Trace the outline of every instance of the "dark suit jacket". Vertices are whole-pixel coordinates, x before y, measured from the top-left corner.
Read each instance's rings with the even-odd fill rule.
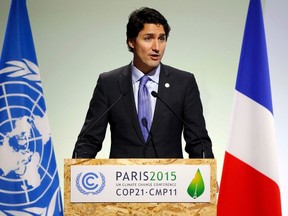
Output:
[[[108,123],[110,124],[111,136],[111,141],[110,158],[156,158],[156,151],[159,158],[183,158],[181,138],[184,127],[184,138],[186,142],[185,150],[189,155],[190,158],[202,158],[202,146],[204,145],[207,158],[213,158],[212,145],[206,129],[199,92],[194,75],[162,64],[159,78],[158,95],[164,101],[183,119],[189,124],[190,128],[186,128],[183,124],[161,101],[157,100],[151,129],[151,133],[146,143],[145,142],[142,135],[135,105],[132,85],[131,64],[100,75],[90,103],[84,125],[78,137],[72,157],[83,158],[94,158],[101,149]],[[106,113],[104,112],[116,101],[115,105]],[[195,133],[201,138],[202,142],[193,134]],[[169,87],[166,86],[169,82]],[[155,150],[153,147],[154,142]]]

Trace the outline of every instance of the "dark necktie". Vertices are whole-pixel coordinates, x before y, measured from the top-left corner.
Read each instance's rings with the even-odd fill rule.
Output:
[[[148,137],[151,124],[151,111],[150,98],[148,90],[146,86],[147,81],[148,83],[149,77],[145,75],[141,78],[138,93],[138,117],[140,125],[145,142],[146,141]]]

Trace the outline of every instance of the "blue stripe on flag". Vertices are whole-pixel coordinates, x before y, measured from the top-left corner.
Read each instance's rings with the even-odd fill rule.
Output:
[[[261,8],[261,2],[258,0],[251,0],[248,12],[247,19],[245,29],[244,34],[240,59],[238,72],[236,84],[236,90],[237,90],[258,103],[265,107],[273,113],[270,82],[269,70],[267,52],[265,34],[262,11]]]

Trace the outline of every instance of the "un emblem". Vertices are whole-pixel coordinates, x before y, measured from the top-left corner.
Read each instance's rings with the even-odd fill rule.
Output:
[[[92,195],[96,195],[102,192],[105,187],[106,183],[105,177],[100,171],[99,174],[92,172],[82,173],[82,172],[78,174],[76,178],[76,186],[79,191],[80,192],[85,195],[92,194]]]
[[[59,184],[58,175],[51,138],[45,103],[42,90],[38,68],[35,64],[27,60],[23,59],[23,61],[15,61],[5,62],[8,66],[0,71],[0,76],[1,80],[0,87],[0,115],[1,119],[0,124],[0,189],[1,193],[0,200],[1,206],[6,206],[0,210],[16,208],[30,212],[34,211],[23,208],[44,199],[49,201],[46,207],[41,206],[42,211],[46,211],[51,205],[55,205],[59,191]]]

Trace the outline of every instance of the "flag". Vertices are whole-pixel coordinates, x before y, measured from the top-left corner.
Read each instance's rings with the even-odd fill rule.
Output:
[[[0,62],[0,215],[37,215],[54,216],[63,215],[62,201],[61,196],[58,173],[48,120],[46,108],[33,41],[26,4],[26,0],[12,0],[8,20],[4,42]]]
[[[260,0],[250,0],[245,29],[235,89],[231,129],[225,154],[218,201],[217,210],[218,216],[224,216],[239,215],[252,216],[259,215],[264,216],[268,215],[281,216],[281,205],[276,152],[275,133],[270,81],[268,62],[266,43],[262,9]]]

